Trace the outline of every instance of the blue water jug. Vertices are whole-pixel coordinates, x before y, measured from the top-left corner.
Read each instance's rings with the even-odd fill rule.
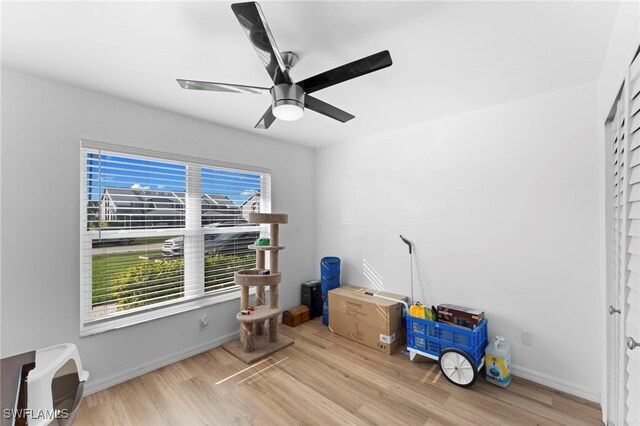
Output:
[[[340,276],[341,260],[337,257],[323,257],[320,265],[321,273],[321,290],[323,305],[323,325],[329,325],[328,316],[328,291],[340,286]]]

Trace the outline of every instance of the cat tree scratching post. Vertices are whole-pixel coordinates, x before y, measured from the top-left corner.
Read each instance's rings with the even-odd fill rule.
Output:
[[[284,214],[250,213],[248,219],[249,223],[270,224],[270,246],[260,246],[250,245],[249,248],[256,250],[256,268],[251,270],[242,270],[234,273],[235,283],[241,287],[241,296],[240,309],[245,310],[249,304],[249,287],[256,287],[255,310],[249,315],[236,314],[236,318],[240,323],[240,337],[223,345],[224,349],[246,363],[251,363],[267,356],[293,343],[292,339],[278,334],[278,317],[281,310],[278,304],[278,286],[281,281],[281,274],[278,268],[278,260],[279,252],[285,248],[279,245],[279,225],[288,223],[288,216]],[[265,254],[268,250],[270,254],[268,274],[262,275],[265,271]],[[265,289],[268,285],[269,289],[269,306],[265,305]],[[269,322],[268,335],[264,335],[264,320]]]

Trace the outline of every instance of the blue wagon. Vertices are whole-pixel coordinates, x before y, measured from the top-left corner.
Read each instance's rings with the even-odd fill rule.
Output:
[[[417,354],[439,361],[440,368],[444,376],[454,384],[463,387],[469,387],[474,384],[484,363],[484,352],[488,343],[487,332],[487,319],[483,320],[474,330],[441,322],[436,322],[407,315],[405,318],[407,334],[407,348],[410,354],[410,360],[414,359]]]
[[[391,298],[371,292],[367,294],[403,304],[406,314],[404,318],[407,334],[407,348],[412,362],[416,355],[420,355],[438,361],[443,374],[449,381],[458,386],[467,388],[474,384],[485,362],[484,351],[488,344],[487,323],[486,318],[473,330],[467,328],[415,317],[408,315],[409,307],[406,301]]]

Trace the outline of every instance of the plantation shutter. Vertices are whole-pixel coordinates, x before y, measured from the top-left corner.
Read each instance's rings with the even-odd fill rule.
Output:
[[[623,100],[618,99],[616,107],[616,113],[612,122],[613,158],[613,199],[614,257],[614,280],[616,287],[621,288],[624,286],[625,276],[625,266],[624,257],[622,254],[625,250],[626,241],[625,232],[625,209],[626,204],[625,200],[624,163],[625,148],[624,127],[624,111],[622,110]]]
[[[628,139],[625,135],[624,86],[623,90],[615,105],[616,112],[612,122],[611,129],[613,145],[613,209],[614,267],[613,271],[615,287],[618,298],[624,299],[624,287],[627,281],[626,264],[626,248],[627,242],[626,231],[627,216],[626,212],[627,206],[626,196],[627,192],[625,179],[626,173],[625,160],[628,150],[626,144]],[[620,359],[624,359],[624,349],[621,342],[624,331],[617,328],[617,349]],[[625,378],[623,377],[617,380],[618,395],[626,395],[625,384]],[[619,414],[626,410],[624,406],[625,397],[619,397],[617,401]],[[619,366],[619,375],[625,376],[624,368],[621,362]]]
[[[234,271],[251,268],[255,263],[255,253],[247,248],[268,229],[247,223],[248,212],[270,212],[270,174],[262,170],[168,154],[158,153],[83,141],[81,161],[81,311],[82,329],[110,329],[99,324],[109,322],[124,326],[139,320],[129,318],[139,314],[151,318],[149,311],[170,308],[173,313],[181,310],[176,305],[189,303],[189,308],[208,297],[238,290],[233,281]]]
[[[629,80],[628,125],[628,137],[626,161],[626,175],[628,179],[627,188],[628,194],[627,199],[628,205],[625,212],[627,216],[627,227],[625,234],[626,247],[622,246],[623,258],[627,261],[622,265],[626,271],[624,319],[625,336],[633,337],[636,341],[640,340],[640,55],[636,57],[630,68]],[[634,350],[626,349],[625,383],[626,391],[626,423],[630,425],[640,424],[640,347]]]

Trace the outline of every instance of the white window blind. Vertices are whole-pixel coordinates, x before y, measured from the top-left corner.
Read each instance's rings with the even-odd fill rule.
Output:
[[[89,334],[159,317],[215,302],[222,297],[237,297],[237,288],[233,282],[233,272],[250,268],[255,262],[255,254],[246,247],[262,234],[266,235],[267,229],[247,223],[246,218],[251,211],[270,212],[270,175],[268,170],[83,141],[81,157],[81,334]]]
[[[202,225],[204,232],[204,251],[205,255],[204,274],[204,288],[206,293],[213,292],[228,286],[233,279],[233,271],[252,268],[255,264],[255,250],[249,250],[248,246],[260,237],[260,227],[246,223],[248,213],[260,211],[260,206],[268,202],[262,195],[263,189],[269,187],[268,178],[252,173],[203,167],[201,171],[201,191],[203,203],[202,212]],[[226,194],[227,199],[211,197],[215,194]],[[229,211],[229,206],[240,207],[237,211]]]

